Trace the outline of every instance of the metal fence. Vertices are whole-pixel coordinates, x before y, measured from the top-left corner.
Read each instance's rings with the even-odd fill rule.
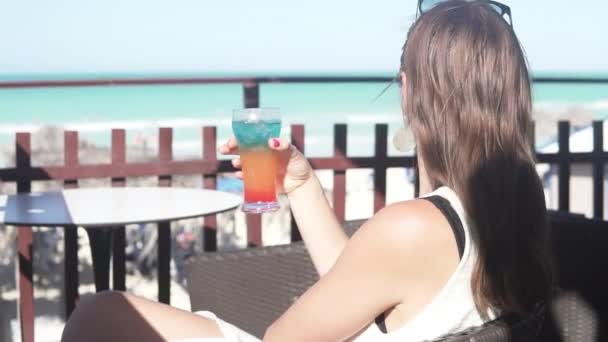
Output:
[[[234,171],[229,161],[216,159],[216,127],[201,127],[202,159],[174,160],[172,155],[173,129],[160,127],[158,137],[158,160],[143,162],[126,162],[126,133],[124,129],[112,129],[111,152],[111,162],[102,164],[80,164],[78,156],[78,131],[68,131],[64,132],[64,165],[33,166],[31,162],[30,133],[17,133],[15,138],[16,154],[16,167],[0,169],[0,182],[16,182],[18,192],[30,192],[32,181],[61,180],[65,188],[77,188],[80,179],[99,178],[111,179],[112,186],[119,187],[125,186],[127,177],[157,177],[159,186],[172,186],[172,176],[183,175],[200,175],[204,188],[216,189],[218,173]],[[410,168],[414,166],[414,158],[410,156],[389,156],[387,152],[388,124],[375,124],[374,155],[367,157],[352,157],[347,154],[347,125],[337,123],[334,127],[334,152],[332,157],[314,157],[309,159],[314,168],[333,170],[333,204],[336,215],[341,222],[345,220],[346,173],[348,169],[364,168],[373,169],[373,184],[374,190],[373,207],[375,212],[385,206],[387,183],[386,172],[388,168],[399,167]],[[269,77],[265,78],[221,78],[133,79],[22,82],[0,82],[0,88],[83,86],[112,86],[129,85],[242,83],[245,107],[258,107],[260,98],[259,85],[263,83],[312,83],[391,82],[392,78],[382,77]],[[558,152],[537,154],[537,162],[556,165],[558,170],[558,209],[568,211],[570,194],[570,166],[575,163],[593,164],[593,217],[603,218],[604,197],[603,174],[608,155],[603,149],[603,123],[593,122],[593,151],[583,153],[569,152],[570,123],[558,122]],[[19,294],[19,309],[23,341],[33,341],[34,325],[32,246],[32,227],[18,227]],[[65,229],[65,311],[68,316],[72,311],[78,298],[77,234],[75,229]],[[170,304],[170,283],[171,233],[168,223],[158,223],[158,300]],[[113,288],[125,291],[125,227],[116,227],[113,240]],[[248,246],[253,247],[263,245],[260,215],[248,215],[247,220]],[[213,215],[205,218],[204,229],[204,251],[212,251],[217,249],[217,218]],[[536,83],[599,83],[608,84],[608,79],[582,78],[535,78]],[[294,124],[291,128],[291,138],[294,145],[304,152],[305,140],[305,126]],[[291,231],[291,240],[300,240],[300,235],[292,218]]]

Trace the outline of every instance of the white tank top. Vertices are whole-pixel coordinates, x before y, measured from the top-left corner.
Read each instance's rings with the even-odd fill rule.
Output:
[[[457,332],[469,327],[481,325],[484,321],[475,306],[471,289],[471,281],[472,273],[477,257],[476,249],[472,242],[467,217],[461,202],[455,192],[446,187],[442,187],[422,197],[438,196],[446,199],[457,214],[464,229],[464,248],[461,259],[455,271],[444,286],[435,296],[432,301],[423,308],[416,316],[402,327],[388,333],[383,333],[376,323],[372,323],[367,329],[354,340],[358,342],[396,341],[403,342],[415,342],[434,339],[445,334]],[[494,313],[488,312],[489,318],[494,318]]]

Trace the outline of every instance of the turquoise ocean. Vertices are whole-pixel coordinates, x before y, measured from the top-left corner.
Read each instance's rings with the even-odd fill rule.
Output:
[[[243,90],[240,84],[208,85],[158,85],[0,89],[0,146],[13,144],[15,132],[24,131],[36,132],[46,125],[79,131],[81,139],[102,146],[110,146],[110,132],[113,127],[127,129],[127,144],[144,144],[155,149],[158,127],[174,127],[174,154],[176,158],[196,157],[201,155],[200,127],[207,125],[218,126],[218,139],[226,139],[231,133],[230,123],[232,110],[243,106]],[[388,84],[384,83],[325,83],[321,84],[261,84],[260,89],[260,106],[280,107],[283,117],[282,135],[289,136],[289,124],[300,123],[306,125],[306,151],[308,155],[326,156],[332,153],[333,123],[348,123],[348,152],[352,155],[369,155],[373,153],[374,123],[389,123],[389,134],[393,134],[402,124],[399,99],[399,89],[395,84],[379,97]],[[533,88],[535,110],[549,116],[556,116],[569,111],[586,113],[594,119],[601,120],[608,118],[608,84],[535,84]],[[224,76],[240,76],[244,75],[208,74],[85,74],[55,75],[0,75],[0,81],[17,80],[83,79]],[[608,73],[540,73],[535,76],[579,76],[608,78]],[[398,153],[391,147],[389,153]],[[376,73],[364,75],[380,76]]]

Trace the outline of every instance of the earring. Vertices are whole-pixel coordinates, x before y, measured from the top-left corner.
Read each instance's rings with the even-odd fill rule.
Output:
[[[401,152],[410,153],[414,152],[416,145],[413,133],[407,124],[401,127],[400,127],[396,134],[394,135],[393,140],[393,144],[396,149]]]

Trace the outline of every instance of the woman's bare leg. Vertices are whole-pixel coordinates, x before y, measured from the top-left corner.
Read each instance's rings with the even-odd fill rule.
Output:
[[[151,301],[122,292],[113,292],[109,291],[100,293],[88,298],[83,298],[64,327],[62,342],[79,341],[167,341],[185,338],[200,337],[222,337],[223,335],[214,321],[189,312]]]

